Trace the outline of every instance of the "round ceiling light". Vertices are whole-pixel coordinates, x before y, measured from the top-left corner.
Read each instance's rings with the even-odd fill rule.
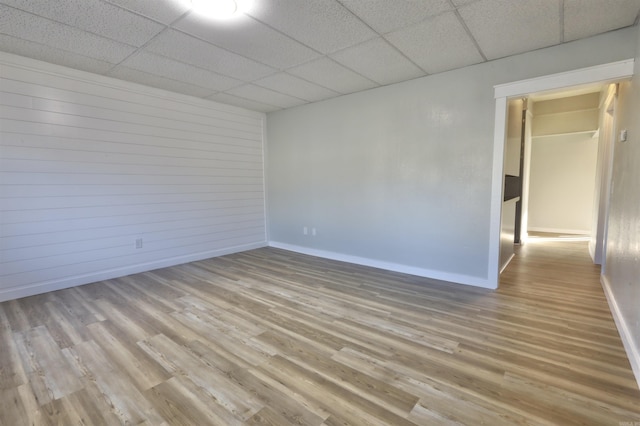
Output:
[[[247,11],[249,2],[245,0],[191,0],[193,9],[197,13],[212,19],[229,19]]]

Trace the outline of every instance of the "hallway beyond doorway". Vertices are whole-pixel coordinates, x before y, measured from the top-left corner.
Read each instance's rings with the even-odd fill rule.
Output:
[[[526,242],[534,243],[547,242],[569,242],[590,241],[591,236],[587,234],[564,234],[544,232],[539,232],[529,231]]]

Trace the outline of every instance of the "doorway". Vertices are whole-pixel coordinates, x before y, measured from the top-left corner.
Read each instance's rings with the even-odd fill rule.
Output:
[[[503,216],[504,160],[505,160],[508,99],[516,97],[527,97],[533,94],[544,94],[559,90],[578,89],[595,84],[606,84],[630,78],[633,74],[634,61],[632,59],[618,62],[527,80],[500,85],[494,87],[496,103],[495,110],[494,145],[492,179],[492,188],[488,280],[494,288],[498,287],[501,266],[500,257],[500,247]]]
[[[603,129],[604,113],[613,115],[613,97],[610,110],[605,99],[615,92],[615,86],[597,84],[579,89],[563,90],[543,95],[532,95],[523,100],[519,98],[509,102],[508,130],[520,124],[517,141],[513,140],[513,131],[508,132],[505,159],[505,175],[515,174],[521,186],[519,191],[521,208],[516,210],[515,225],[516,233],[514,241],[517,245],[531,238],[552,240],[553,236],[565,239],[589,241],[595,233],[596,223],[603,213],[598,212],[598,197],[602,192],[604,201],[608,200],[608,191],[599,191],[599,186],[607,190],[610,176],[606,169],[607,161],[601,157],[610,150],[601,148],[611,141],[604,138],[612,128]],[[514,170],[514,162],[520,163]],[[603,179],[602,185],[595,185]]]

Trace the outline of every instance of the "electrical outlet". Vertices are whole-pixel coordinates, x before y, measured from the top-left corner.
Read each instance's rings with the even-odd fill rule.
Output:
[[[626,142],[627,140],[628,135],[628,131],[625,129],[620,131],[620,136],[619,138],[620,142]]]
[[[308,235],[308,227],[304,226],[306,227],[303,227],[303,233],[304,235]]]
[[[139,238],[135,240],[135,245],[136,249],[141,249],[143,246],[143,239],[141,238]]]

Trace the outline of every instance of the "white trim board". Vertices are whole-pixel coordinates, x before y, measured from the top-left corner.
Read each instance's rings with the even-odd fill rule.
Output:
[[[607,301],[620,336],[639,388],[640,388],[640,353],[633,340],[633,336],[626,323],[622,314],[621,313],[608,280],[603,274],[601,277],[601,282]]]
[[[442,281],[485,288],[492,289],[487,280],[483,278],[440,271],[427,269],[378,260],[311,248],[273,241],[270,241],[268,246],[276,248],[303,254],[328,259],[396,272]]]
[[[245,251],[264,247],[268,246],[265,240],[264,242],[254,243],[227,248],[208,251],[149,262],[87,274],[23,286],[3,289],[0,289],[0,302],[6,301],[63,289],[96,282],[154,270],[177,265]]]
[[[634,71],[634,58],[621,61],[565,72],[502,84],[494,86],[495,108],[494,140],[490,220],[490,233],[488,267],[488,287],[497,288],[499,281],[500,257],[500,232],[503,197],[502,196],[504,178],[503,173],[507,118],[507,99],[539,92],[549,91],[595,83],[608,83],[630,78]]]
[[[585,85],[602,82],[603,83],[612,82],[631,77],[634,71],[634,58],[565,72],[496,85],[494,87],[494,98],[526,96],[535,93]]]
[[[567,234],[585,236],[590,236],[590,230],[567,229],[557,228],[535,227],[528,227],[528,231],[550,233]]]
[[[500,270],[500,274],[506,269],[515,256],[515,254],[511,254],[509,257],[509,259],[501,266]]]

